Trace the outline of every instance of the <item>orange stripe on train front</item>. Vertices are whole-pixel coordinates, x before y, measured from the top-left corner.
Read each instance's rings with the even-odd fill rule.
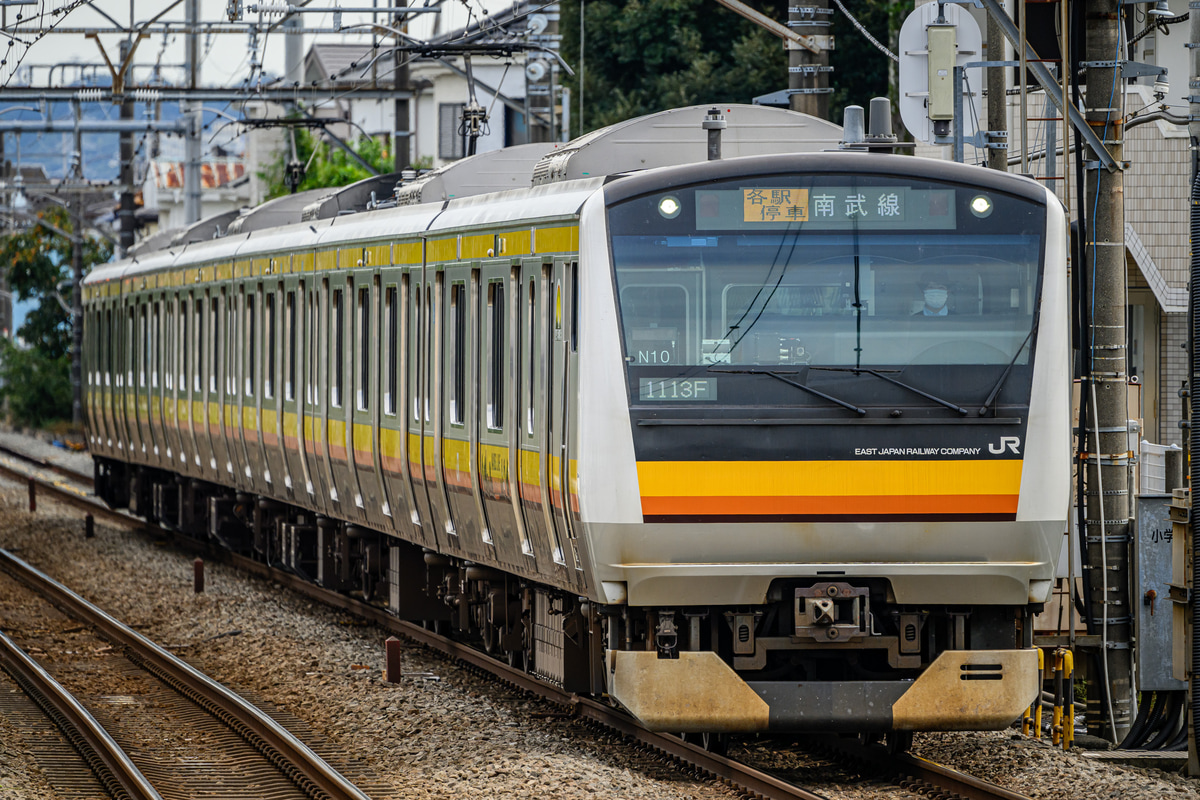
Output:
[[[935,495],[901,496],[858,495],[766,497],[762,496],[708,496],[642,497],[642,513],[648,516],[845,516],[912,515],[1016,514],[1019,497],[1015,495]]]

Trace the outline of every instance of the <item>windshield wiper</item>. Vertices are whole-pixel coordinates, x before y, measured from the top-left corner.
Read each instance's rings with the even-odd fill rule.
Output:
[[[1016,361],[1024,349],[1029,343],[1037,328],[1037,324],[1035,323],[1026,337],[1004,370],[989,394],[983,405],[978,412],[979,416],[985,416],[1009,376]]]
[[[759,374],[768,375],[782,382],[854,412],[860,416],[866,416],[866,410],[847,402],[810,387],[802,383],[785,378],[783,374],[796,374],[800,370],[789,370],[783,371],[773,370],[769,368],[741,367],[722,369],[710,364],[706,371],[711,372],[735,374]]]
[[[856,374],[868,374],[916,394],[965,416],[969,413],[968,410],[944,399],[931,394],[872,369],[855,367],[810,367],[810,369],[840,372],[850,372]]]

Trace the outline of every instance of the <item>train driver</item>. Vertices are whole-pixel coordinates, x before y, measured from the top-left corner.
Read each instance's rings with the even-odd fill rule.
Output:
[[[922,293],[923,303],[921,309],[915,312],[914,316],[946,316],[950,314],[949,297],[950,283],[946,273],[939,271],[922,273],[919,283],[919,287]]]

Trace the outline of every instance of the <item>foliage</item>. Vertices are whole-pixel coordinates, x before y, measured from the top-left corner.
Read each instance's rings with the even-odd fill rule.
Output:
[[[71,393],[69,375],[71,332],[69,315],[54,295],[61,285],[68,303],[71,277],[73,221],[69,212],[60,206],[49,206],[35,214],[41,224],[34,224],[0,239],[0,262],[7,265],[6,279],[16,301],[38,300],[16,333],[29,347],[24,351],[4,340],[0,368],[0,396],[7,397],[14,419],[25,424],[39,425],[48,420],[71,417]],[[82,250],[84,275],[94,264],[108,261],[112,255],[111,245],[105,240],[84,236]]]
[[[898,113],[898,97],[894,83],[896,79],[895,64],[864,37],[835,6],[834,29],[836,37],[836,46],[829,59],[835,70],[829,83],[834,89],[830,104],[830,119],[840,125],[844,105],[858,105],[868,108],[871,97],[886,96],[891,99],[894,112]],[[905,19],[914,9],[913,0],[856,0],[852,3],[843,0],[844,5],[873,37],[893,52],[897,52],[896,38]]]
[[[294,135],[297,160],[307,167],[304,178],[297,188],[297,192],[318,188],[344,186],[369,177],[371,173],[338,146],[323,139],[306,129],[299,128],[284,134],[288,136]],[[291,159],[291,144],[285,144],[274,159],[258,175],[267,183],[267,199],[291,193],[291,188],[285,182],[288,164]],[[366,136],[351,146],[355,152],[381,174],[392,172],[394,166],[386,143]]]
[[[7,400],[12,418],[20,424],[39,428],[56,420],[69,420],[72,416],[72,390],[69,377],[70,357],[66,354],[54,357],[37,348],[21,349],[5,339],[0,340],[0,398]]]
[[[779,40],[753,24],[707,0],[583,0],[586,14],[584,80],[585,125],[589,130],[664,109],[703,103],[750,103],[755,96],[787,87],[786,54]],[[560,6],[564,58],[577,69],[576,77],[565,79],[575,99],[579,97],[579,17],[581,0],[569,0]],[[761,10],[777,19],[786,19],[787,4],[778,0],[769,0]]]
[[[564,80],[578,103],[579,72],[582,65],[586,129],[590,130],[664,109],[701,103],[750,103],[754,97],[788,87],[787,54],[778,38],[709,0],[567,0],[560,6],[563,55],[578,75]],[[888,58],[867,41],[839,11],[833,16],[836,47],[829,56],[832,65],[830,119],[839,123],[844,104],[868,105],[872,96],[889,95],[889,83],[894,73]],[[878,40],[896,50],[892,38],[913,6],[913,0],[856,0],[845,5]],[[765,0],[751,5],[777,22],[786,23],[788,2]],[[579,16],[582,2],[586,18],[584,61],[579,58]]]

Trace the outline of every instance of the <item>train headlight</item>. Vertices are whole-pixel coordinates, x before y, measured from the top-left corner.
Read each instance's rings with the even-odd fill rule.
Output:
[[[658,208],[660,214],[665,218],[672,219],[678,216],[682,209],[682,205],[677,197],[669,195],[664,197],[659,201]]]
[[[987,218],[992,212],[994,205],[990,198],[985,195],[979,195],[971,200],[970,205],[971,212],[978,218]]]

